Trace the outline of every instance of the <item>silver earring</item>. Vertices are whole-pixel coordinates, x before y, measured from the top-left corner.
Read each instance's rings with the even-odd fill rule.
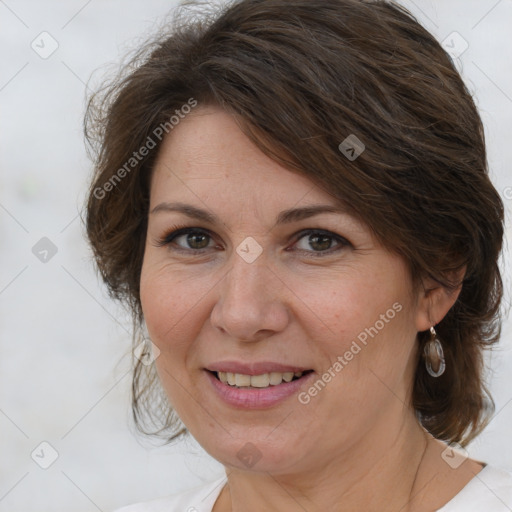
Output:
[[[426,368],[429,374],[433,377],[438,377],[444,373],[446,367],[443,348],[435,330],[433,326],[430,329],[431,337],[424,347],[424,353],[426,364]],[[433,371],[432,362],[438,368],[437,371]]]

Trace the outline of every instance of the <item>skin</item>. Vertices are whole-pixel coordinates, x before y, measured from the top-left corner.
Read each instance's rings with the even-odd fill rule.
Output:
[[[430,280],[415,288],[404,260],[382,247],[365,224],[346,213],[324,213],[289,224],[276,225],[276,217],[282,210],[320,204],[339,206],[334,197],[306,177],[290,171],[268,158],[243,134],[234,118],[219,108],[199,106],[168,134],[161,147],[151,181],[150,213],[160,203],[180,201],[213,212],[220,220],[212,223],[187,217],[184,213],[161,210],[150,214],[141,280],[141,300],[148,333],[160,352],[155,365],[169,400],[188,429],[207,452],[225,466],[228,481],[214,507],[214,512],[237,511],[419,511],[436,510],[452,498],[483,466],[470,458],[454,470],[440,457],[445,445],[429,436],[419,424],[409,403],[417,354],[417,333],[439,322],[454,303],[459,291],[450,294]],[[274,407],[255,411],[241,410],[223,402],[213,391],[204,368],[216,360],[273,361],[310,368],[321,376],[366,328],[372,326],[397,302],[402,308],[307,405],[300,403],[295,394]],[[208,230],[206,238],[193,241],[184,234],[165,246],[160,242],[177,226]],[[264,250],[254,262],[248,263],[235,250],[250,235]],[[246,466],[236,455],[249,442],[256,446],[261,459],[252,467]],[[330,231],[326,246],[299,232],[306,229]]]

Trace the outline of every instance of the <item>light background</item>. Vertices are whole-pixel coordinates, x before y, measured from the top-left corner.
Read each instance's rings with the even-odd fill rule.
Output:
[[[66,2],[43,0],[0,0],[0,237],[0,512],[61,511],[108,511],[120,505],[173,493],[222,475],[222,467],[191,440],[169,447],[157,447],[132,432],[129,409],[130,363],[130,321],[126,314],[109,299],[102,285],[98,282],[79,216],[91,167],[84,149],[82,125],[86,88],[91,73],[103,65],[115,62],[153,30],[177,3],[173,1],[70,0]],[[441,42],[455,30],[469,45],[458,64],[471,91],[475,94],[485,124],[492,178],[503,197],[510,216],[512,201],[512,35],[512,0],[419,0],[403,2]],[[506,318],[502,344],[491,354],[489,379],[497,407],[495,418],[482,436],[470,446],[470,456],[512,469],[512,325]],[[49,237],[58,252],[44,264],[31,250],[42,237]],[[41,462],[50,461],[51,449],[38,446],[45,440],[60,454],[54,464],[44,471],[30,456],[35,448]],[[41,52],[50,49],[51,40],[38,34],[46,30],[60,45],[54,53],[44,60],[30,47],[33,40]],[[506,303],[510,304],[511,281],[508,252],[504,255]],[[455,49],[463,49],[461,38],[451,35]]]

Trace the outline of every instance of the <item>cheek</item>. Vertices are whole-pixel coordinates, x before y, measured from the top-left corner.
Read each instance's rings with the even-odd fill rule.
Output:
[[[385,325],[396,323],[394,320],[404,316],[402,312],[410,303],[406,280],[399,274],[383,267],[377,270],[368,267],[362,271],[349,271],[341,273],[333,279],[332,275],[325,278],[303,283],[294,289],[295,294],[301,299],[315,316],[317,325],[329,328],[330,337],[340,335],[344,340],[348,337],[356,337],[361,332],[378,322],[378,329],[382,330],[382,322],[388,320]],[[391,280],[386,276],[395,276]],[[379,318],[384,314],[384,320]]]
[[[141,302],[144,319],[150,339],[158,348],[160,352],[155,361],[156,370],[161,384],[172,407],[178,411],[180,417],[187,418],[186,411],[187,395],[183,393],[183,385],[189,378],[187,368],[190,356],[193,351],[193,340],[198,336],[195,331],[197,324],[192,316],[198,312],[197,298],[193,291],[193,287],[188,286],[186,281],[176,271],[171,271],[164,266],[150,265],[143,265],[140,284],[140,292]]]
[[[414,317],[414,305],[412,301],[410,278],[403,265],[398,260],[381,258],[380,265],[365,268],[366,272],[348,272],[335,280],[320,282],[321,286],[302,288],[303,297],[308,297],[308,304],[316,314],[316,324],[318,328],[317,342],[326,357],[326,364],[330,367],[339,356],[343,357],[343,373],[348,374],[357,381],[371,369],[379,374],[395,374],[395,369],[407,366],[415,340]]]
[[[182,340],[191,330],[190,318],[200,309],[200,299],[202,290],[192,285],[177,272],[163,266],[151,265],[147,264],[142,267],[140,286],[140,293],[142,309],[149,336],[162,352],[168,351],[172,346],[174,350],[182,344]]]

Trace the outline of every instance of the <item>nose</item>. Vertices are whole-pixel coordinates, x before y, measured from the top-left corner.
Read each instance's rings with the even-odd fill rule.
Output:
[[[211,321],[213,326],[224,334],[236,340],[247,342],[258,341],[284,330],[289,323],[289,308],[286,303],[287,289],[285,285],[273,269],[269,268],[263,253],[252,263],[247,262],[234,251],[231,265],[224,277],[218,284],[218,294],[216,302],[211,313]]]

